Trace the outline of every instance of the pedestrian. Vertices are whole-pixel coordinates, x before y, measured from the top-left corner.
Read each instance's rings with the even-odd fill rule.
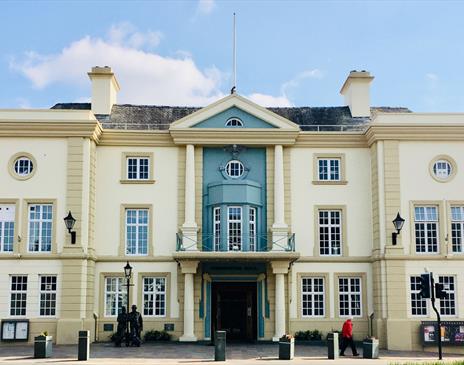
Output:
[[[132,305],[132,311],[129,313],[128,318],[129,323],[130,327],[130,336],[133,347],[134,346],[140,347],[141,341],[141,332],[143,329],[143,321],[141,313],[140,314],[137,310],[137,306],[136,305]]]
[[[359,356],[356,349],[353,338],[353,328],[352,317],[349,317],[344,323],[342,329],[342,334],[340,356],[345,356],[344,353],[349,344],[350,345],[352,352],[353,356]]]

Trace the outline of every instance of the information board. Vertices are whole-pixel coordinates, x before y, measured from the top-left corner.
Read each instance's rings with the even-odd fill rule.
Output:
[[[29,333],[29,320],[23,320],[25,319],[18,320],[10,319],[6,319],[1,321],[1,341],[28,341]]]
[[[442,343],[444,345],[448,345],[457,346],[464,345],[464,321],[443,321],[441,324],[441,331],[440,331]],[[421,324],[421,330],[422,342],[424,346],[433,345],[437,345],[438,341],[438,327],[436,322],[432,321],[422,321]]]

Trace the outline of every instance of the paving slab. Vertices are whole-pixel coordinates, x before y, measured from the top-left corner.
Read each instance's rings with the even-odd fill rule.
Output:
[[[90,360],[85,362],[77,361],[77,345],[54,345],[52,358],[45,359],[33,359],[33,345],[0,345],[0,364],[67,364],[74,363],[119,365],[172,364],[191,364],[214,363],[214,347],[201,344],[157,343],[143,344],[140,348],[132,347],[115,348],[112,344],[106,343],[91,344]],[[274,365],[285,364],[297,365],[330,364],[345,365],[366,364],[386,365],[394,363],[421,362],[427,363],[437,359],[437,354],[427,352],[395,351],[381,351],[379,359],[371,360],[362,358],[362,351],[360,357],[353,357],[348,355],[337,360],[328,360],[326,347],[295,345],[295,359],[290,361],[278,360],[278,344],[234,344],[227,344],[226,357],[226,364],[267,364]],[[445,362],[460,360],[464,362],[464,355],[445,354]]]

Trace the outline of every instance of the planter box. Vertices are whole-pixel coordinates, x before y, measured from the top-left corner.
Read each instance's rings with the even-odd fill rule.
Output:
[[[373,359],[377,359],[379,356],[379,343],[378,339],[365,339],[363,342],[363,358]]]
[[[53,337],[51,336],[47,336],[39,335],[34,338],[34,358],[47,358],[51,357],[52,353],[52,341]]]
[[[294,350],[295,342],[294,338],[293,338],[288,341],[279,341],[279,359],[282,360],[292,360],[294,357]]]

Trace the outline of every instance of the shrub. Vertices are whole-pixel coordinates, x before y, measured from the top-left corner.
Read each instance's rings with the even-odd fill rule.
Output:
[[[171,339],[171,335],[167,332],[165,331],[151,330],[144,333],[144,340],[145,342],[158,341],[168,341]]]
[[[296,340],[305,341],[318,341],[322,340],[322,334],[319,330],[315,330],[313,331],[308,330],[306,331],[300,331],[296,332],[294,336]]]

